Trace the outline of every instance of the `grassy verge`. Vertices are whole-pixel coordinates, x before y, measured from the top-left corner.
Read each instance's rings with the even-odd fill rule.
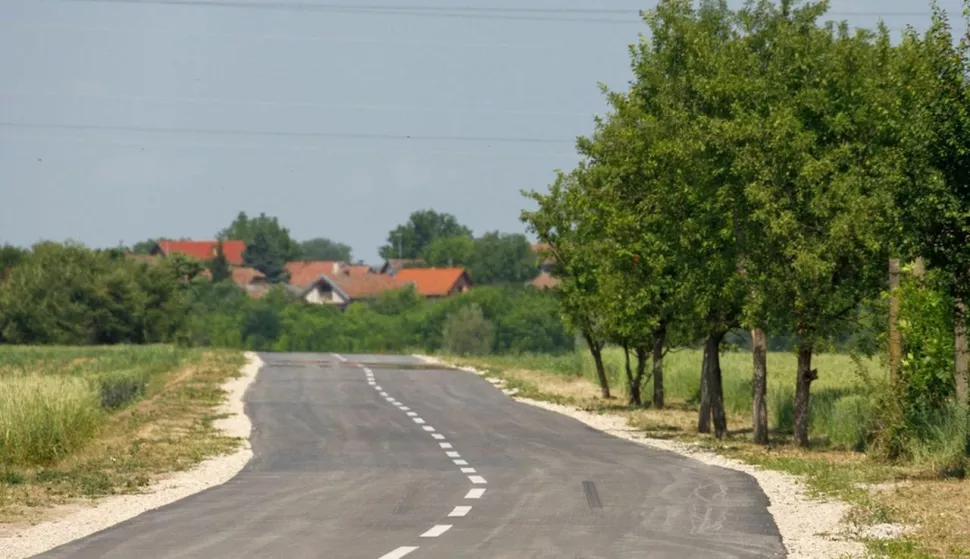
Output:
[[[224,394],[221,384],[237,374],[244,358],[238,352],[173,348],[168,346],[63,348],[0,346],[0,485],[0,523],[38,520],[48,514],[51,506],[91,497],[139,491],[159,474],[187,469],[209,456],[229,452],[237,446],[239,441],[223,436],[212,426]]]
[[[589,411],[626,416],[629,423],[651,437],[699,442],[711,450],[757,465],[802,476],[814,493],[844,500],[854,506],[852,521],[862,526],[897,523],[912,527],[912,532],[893,540],[867,542],[873,557],[906,558],[943,558],[970,557],[970,480],[943,480],[930,468],[904,464],[888,464],[867,458],[865,454],[854,450],[860,432],[855,420],[865,393],[884,381],[885,371],[877,360],[856,360],[840,355],[821,355],[814,361],[821,377],[813,386],[811,433],[813,446],[809,451],[791,446],[791,401],[794,384],[795,356],[781,353],[769,353],[769,422],[772,427],[772,443],[768,448],[750,444],[751,356],[745,353],[728,353],[723,356],[722,365],[730,434],[724,442],[696,434],[698,378],[702,356],[698,351],[683,350],[671,353],[665,361],[666,409],[626,407],[622,351],[607,351],[606,361],[615,398],[606,401],[600,397],[590,357],[579,353],[560,356],[497,356],[478,358],[443,357],[448,361],[488,371],[488,376],[504,379],[508,388],[518,388],[518,396],[572,405]]]

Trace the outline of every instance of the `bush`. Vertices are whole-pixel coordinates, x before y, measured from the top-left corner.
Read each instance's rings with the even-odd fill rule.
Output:
[[[101,405],[105,410],[113,410],[124,406],[143,395],[147,389],[149,376],[145,371],[131,370],[101,374],[94,379],[99,390]]]
[[[460,355],[484,355],[490,353],[494,342],[495,329],[492,323],[486,319],[482,310],[478,305],[472,304],[461,308],[446,320],[442,335],[444,349],[450,353]]]
[[[859,451],[865,451],[871,431],[871,403],[868,397],[861,395],[849,395],[835,401],[827,418],[826,425],[827,436],[832,444],[844,448]]]
[[[69,377],[17,376],[0,378],[0,462],[7,464],[29,465],[34,464],[51,464],[78,448],[94,435],[101,418],[99,394],[93,385],[84,379]]]

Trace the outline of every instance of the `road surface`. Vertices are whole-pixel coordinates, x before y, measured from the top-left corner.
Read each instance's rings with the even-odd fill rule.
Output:
[[[246,409],[253,422],[253,461],[231,481],[41,555],[52,558],[195,558],[472,559],[770,558],[786,556],[777,530],[766,509],[767,499],[751,477],[605,435],[571,418],[515,402],[474,374],[425,367],[411,357],[316,354],[263,354],[264,366],[248,393]]]

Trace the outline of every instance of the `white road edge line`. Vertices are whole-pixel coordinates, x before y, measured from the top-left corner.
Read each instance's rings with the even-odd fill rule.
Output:
[[[347,362],[347,359],[341,355],[336,353],[333,353],[331,354],[342,362]]]
[[[428,538],[432,538],[437,537],[449,530],[453,525],[436,525],[430,529],[419,537]]]
[[[487,482],[482,476],[474,475],[470,475],[472,476],[468,476],[469,480],[474,484],[486,484]]]
[[[464,517],[469,513],[472,508],[471,506],[455,506],[453,510],[448,514],[448,517]]]
[[[487,489],[481,488],[473,488],[466,494],[465,499],[480,499],[483,495]]]
[[[379,559],[400,559],[420,548],[416,546],[402,546],[380,557]]]

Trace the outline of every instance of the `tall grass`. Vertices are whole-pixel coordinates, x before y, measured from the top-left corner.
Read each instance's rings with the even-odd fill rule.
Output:
[[[863,359],[856,361],[850,356],[839,354],[820,354],[813,357],[813,367],[819,370],[819,379],[813,383],[810,407],[810,431],[813,437],[825,439],[834,446],[850,449],[862,446],[869,428],[868,397],[872,387],[867,383],[882,384],[886,376],[885,369],[877,359]],[[796,355],[786,352],[769,352],[768,357],[768,409],[770,426],[778,432],[791,432],[794,421],[793,405],[796,367]],[[700,350],[678,349],[668,353],[664,361],[664,388],[668,404],[697,405],[699,398],[699,376],[703,356]],[[572,353],[556,355],[489,356],[488,361],[497,367],[535,370],[571,378],[583,378],[596,382],[593,358],[583,348]],[[725,409],[731,415],[750,416],[752,403],[752,358],[750,353],[726,351],[721,357]],[[626,390],[623,353],[618,347],[604,350],[604,364],[615,392]],[[649,388],[642,393],[648,403],[653,392]]]
[[[30,375],[0,378],[0,461],[9,464],[50,464],[66,456],[84,444],[96,431],[102,414],[98,390],[90,382],[79,378]]]
[[[0,346],[0,464],[33,465],[51,464],[71,453],[93,437],[106,413],[128,406],[152,390],[153,383],[164,384],[164,374],[176,369],[183,361],[195,355],[194,351],[164,346],[71,347],[34,347]]]

